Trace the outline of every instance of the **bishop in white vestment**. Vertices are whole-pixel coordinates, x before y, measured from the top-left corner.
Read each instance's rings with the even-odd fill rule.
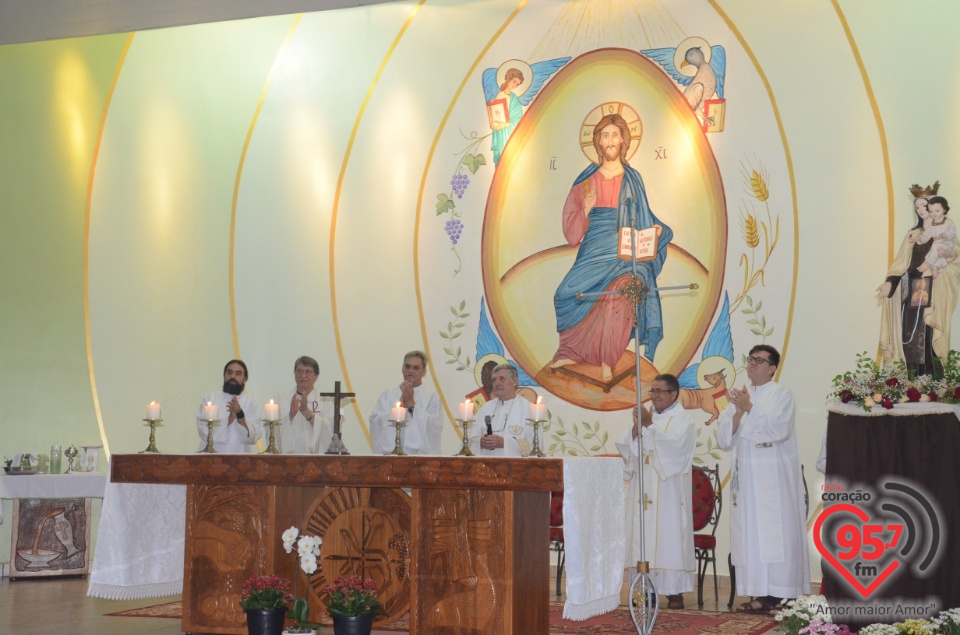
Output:
[[[627,536],[624,568],[634,569],[641,556],[639,523],[640,507],[644,506],[644,527],[645,559],[650,563],[650,573],[658,593],[669,596],[669,608],[683,608],[682,593],[692,591],[695,562],[693,535],[691,468],[696,444],[695,421],[678,401],[679,385],[674,375],[660,375],[654,381],[650,389],[652,409],[639,408],[639,418],[643,428],[643,475],[644,495],[640,498],[637,471],[639,451],[637,439],[638,408],[634,410],[634,425],[616,444],[625,462],[624,480],[629,481],[625,503]]]
[[[369,421],[373,454],[387,454],[393,451],[396,445],[396,428],[391,424],[392,410],[398,401],[404,409],[405,424],[401,428],[401,447],[407,455],[440,455],[442,423],[439,396],[421,384],[426,373],[427,362],[425,354],[419,351],[412,351],[405,356],[402,371],[403,381],[398,385],[381,393]]]
[[[520,457],[529,453],[533,438],[532,427],[527,421],[530,415],[531,402],[517,394],[518,374],[515,368],[508,364],[501,364],[493,370],[493,392],[496,398],[485,403],[477,414],[471,436],[471,450],[475,455],[486,456],[503,456]]]
[[[765,611],[783,599],[810,593],[810,582],[803,486],[795,421],[795,400],[790,390],[772,381],[780,359],[779,353],[768,345],[758,345],[750,351],[746,370],[753,386],[739,390],[730,389],[730,405],[720,414],[717,441],[722,450],[732,450],[732,472],[729,491],[729,516],[731,524],[731,558],[736,570],[737,595],[755,597],[740,610]]]

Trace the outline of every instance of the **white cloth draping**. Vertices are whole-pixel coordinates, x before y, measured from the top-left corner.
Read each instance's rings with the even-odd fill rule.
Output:
[[[42,499],[65,498],[103,498],[106,479],[106,475],[91,473],[73,473],[69,474],[47,475],[40,474],[32,475],[0,476],[0,499]],[[3,523],[2,507],[0,507],[0,523]]]
[[[865,410],[854,404],[835,403],[827,410],[846,415],[855,416],[908,416],[928,414],[954,413],[960,421],[960,404],[948,404],[940,402],[912,402],[895,404],[893,408],[889,410],[879,406],[875,406],[869,410]]]
[[[563,618],[580,621],[612,611],[619,606],[621,589],[623,582],[623,555],[625,548],[623,465],[621,457],[564,457],[564,493],[563,510],[567,584]]]
[[[186,485],[107,483],[104,494],[97,545],[88,586],[88,596],[120,600],[159,597],[181,594],[183,587],[186,491]]]

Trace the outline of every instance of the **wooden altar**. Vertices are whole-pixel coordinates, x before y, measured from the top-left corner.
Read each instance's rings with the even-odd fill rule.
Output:
[[[245,617],[239,605],[240,587],[250,575],[275,573],[291,579],[299,575],[299,596],[307,595],[315,621],[323,611],[322,589],[340,575],[361,575],[377,581],[386,615],[377,622],[383,624],[409,612],[410,633],[484,633],[500,635],[548,633],[549,578],[549,492],[563,490],[563,462],[558,459],[457,457],[241,455],[136,455],[112,456],[112,482],[186,484],[187,492],[182,629],[186,632],[246,633]],[[296,569],[296,558],[283,550],[281,533],[291,526],[324,539],[318,571],[309,580]]]

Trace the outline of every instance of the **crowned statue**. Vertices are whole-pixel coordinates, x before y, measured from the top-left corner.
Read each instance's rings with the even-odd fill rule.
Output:
[[[947,200],[938,194],[940,184],[938,180],[931,186],[924,187],[914,184],[910,189],[916,221],[914,227],[906,233],[895,258],[889,267],[885,281],[876,291],[882,309],[880,343],[883,365],[902,360],[908,369],[919,375],[940,373],[950,350],[950,326],[960,290],[960,246],[955,225],[947,216],[950,208]]]

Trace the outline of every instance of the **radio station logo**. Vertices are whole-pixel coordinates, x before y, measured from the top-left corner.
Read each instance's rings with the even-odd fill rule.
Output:
[[[937,504],[921,486],[901,477],[889,477],[880,481],[876,491],[861,486],[851,492],[841,483],[828,483],[823,486],[824,509],[816,520],[813,531],[814,543],[826,562],[835,569],[848,586],[866,600],[876,594],[892,581],[909,569],[916,578],[925,578],[932,574],[939,562],[945,538],[945,531]]]

